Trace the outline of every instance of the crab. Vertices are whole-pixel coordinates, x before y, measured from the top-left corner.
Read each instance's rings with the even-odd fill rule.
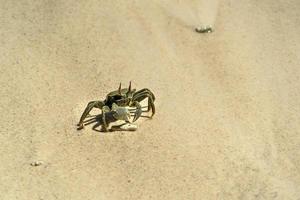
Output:
[[[80,129],[84,128],[84,124],[83,123],[85,119],[93,108],[97,108],[102,110],[102,118],[104,131],[107,131],[106,115],[105,114],[113,109],[113,105],[115,104],[116,106],[123,107],[135,107],[135,113],[134,118],[132,122],[135,122],[141,115],[143,111],[140,102],[147,98],[148,98],[148,103],[147,110],[143,112],[149,112],[151,109],[152,111],[151,119],[155,113],[155,104],[154,106],[155,97],[153,93],[148,89],[146,88],[136,91],[136,89],[131,89],[131,81],[128,88],[121,88],[121,82],[118,89],[118,90],[108,93],[105,100],[103,101],[92,101],[88,103],[83,113],[82,114],[78,124],[78,129]],[[113,116],[117,118],[117,115]]]

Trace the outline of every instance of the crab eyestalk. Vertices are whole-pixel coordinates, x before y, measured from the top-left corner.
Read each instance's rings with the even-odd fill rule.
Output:
[[[118,92],[121,96],[121,82],[118,89]]]
[[[128,90],[126,94],[128,94],[126,95],[130,94],[131,90],[131,82],[130,80]]]

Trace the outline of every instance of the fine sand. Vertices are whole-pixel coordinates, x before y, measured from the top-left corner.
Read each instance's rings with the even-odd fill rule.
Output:
[[[182,1],[160,0],[126,1],[85,0],[76,1],[66,0],[34,1],[0,0],[0,110],[2,115],[0,141],[0,200],[46,200],[59,199],[86,200],[193,199],[300,199],[300,4],[300,0],[275,1],[271,0],[257,1],[202,1],[192,0]],[[136,132],[124,132],[120,131],[105,133],[92,130],[93,124],[80,131],[76,131],[76,125],[85,106],[90,100],[103,100],[108,92],[117,89],[120,81],[126,88],[130,79],[136,89],[150,88],[156,96],[156,113],[152,120],[143,117],[136,123],[140,126]],[[194,27],[213,23],[216,31],[211,34],[197,34]]]

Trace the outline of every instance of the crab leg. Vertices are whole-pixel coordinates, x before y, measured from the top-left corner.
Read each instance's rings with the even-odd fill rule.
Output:
[[[88,103],[80,119],[78,124],[76,125],[80,126],[77,128],[82,129],[84,127],[83,122],[84,120],[92,109],[95,108],[103,109],[101,108],[105,105],[103,101],[92,101]]]
[[[132,105],[136,107],[135,115],[133,121],[134,122],[141,116],[142,112],[142,108],[139,102],[138,101],[134,101]]]
[[[110,111],[109,107],[107,106],[103,106],[102,109],[102,118],[104,131],[107,132],[107,128],[108,126],[106,120],[106,113]]]
[[[133,109],[127,109],[131,112],[135,112],[136,110],[136,108],[131,108]],[[144,109],[142,108],[148,108],[148,106],[143,106],[140,108]],[[148,112],[148,110],[144,111],[144,110],[141,111],[144,112]]]
[[[155,113],[155,107],[153,98],[152,93],[150,93],[147,91],[145,91],[145,92],[137,94],[138,95],[134,95],[134,101],[138,101],[140,102],[146,98],[148,97],[148,110],[146,111],[149,111],[151,107],[152,113],[151,118]]]
[[[134,96],[142,93],[146,93],[145,92],[150,94],[152,96],[153,100],[154,101],[155,101],[155,97],[153,93],[151,92],[152,91],[146,88],[145,88],[140,90],[136,92],[135,92]]]
[[[141,99],[142,100],[137,100],[140,101],[141,101],[147,97],[151,98],[149,96],[153,97],[152,98],[152,105],[155,100],[155,96],[154,95],[149,89],[145,88],[143,89],[138,91],[134,94],[134,98],[140,97],[140,95],[146,96],[146,97]],[[149,111],[151,107],[151,105],[148,100],[148,107],[147,111]]]

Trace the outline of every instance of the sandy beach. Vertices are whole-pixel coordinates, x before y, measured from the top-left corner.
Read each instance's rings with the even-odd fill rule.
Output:
[[[295,200],[300,199],[300,2],[296,0],[280,1],[239,1],[235,0],[206,2],[193,0],[181,1],[136,1],[132,0],[124,1],[70,1],[0,0],[0,110],[3,117],[0,124],[0,200],[50,200],[58,199],[87,200],[194,199],[262,199]],[[149,88],[155,95],[156,113],[152,119],[142,118],[137,121],[138,129],[133,132],[118,131],[105,133],[92,130],[92,124],[79,131],[75,127],[87,103],[93,100],[104,100],[107,93],[117,89],[121,81],[126,88],[130,80],[135,89]],[[213,25],[214,33],[200,34],[194,31],[196,26]]]

